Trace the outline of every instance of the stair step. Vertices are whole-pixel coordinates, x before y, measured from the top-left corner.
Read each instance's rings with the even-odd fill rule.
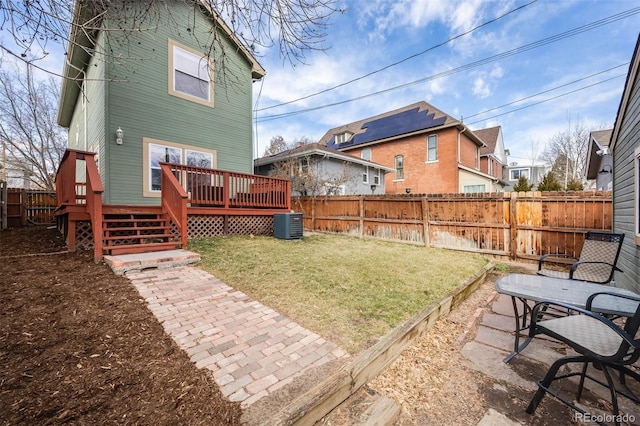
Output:
[[[174,235],[170,233],[158,234],[142,234],[132,235],[128,234],[122,235],[111,235],[103,237],[103,241],[108,242],[108,241],[129,240],[145,240],[163,238],[170,238]]]
[[[110,246],[106,246],[102,248],[106,251],[109,251],[111,255],[142,253],[146,252],[167,250],[174,249],[180,246],[180,242],[164,242],[162,243],[131,244],[124,245]]]
[[[126,219],[120,218],[116,219],[104,218],[102,222],[106,224],[111,223],[125,223],[148,222],[170,222],[169,218],[160,218],[154,217],[156,218],[142,218]]]
[[[130,231],[149,230],[168,230],[172,227],[168,226],[158,225],[152,226],[143,226],[121,227],[103,227],[103,230],[108,232],[121,231],[132,232]]]

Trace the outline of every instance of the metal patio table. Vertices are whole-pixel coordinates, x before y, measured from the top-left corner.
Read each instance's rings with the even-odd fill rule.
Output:
[[[516,330],[514,346],[514,351],[505,358],[504,363],[508,362],[528,345],[531,340],[529,336],[520,344],[520,331],[528,329],[529,325],[527,319],[532,309],[528,301],[536,302],[547,301],[566,303],[581,308],[585,308],[587,300],[593,293],[608,292],[625,295],[639,296],[637,294],[627,290],[615,287],[581,281],[524,274],[509,274],[498,279],[495,284],[497,293],[511,295],[516,324]],[[608,315],[630,317],[635,313],[638,303],[630,300],[618,298],[612,296],[602,295],[595,298],[592,307],[592,311]],[[520,315],[517,300],[523,304],[523,311]]]

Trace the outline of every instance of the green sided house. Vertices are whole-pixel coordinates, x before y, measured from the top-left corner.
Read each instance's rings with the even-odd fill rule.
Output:
[[[204,4],[194,7],[182,2],[170,2],[168,7],[157,7],[157,15],[144,10],[145,2],[131,2],[124,11],[108,8],[104,14],[91,9],[89,2],[76,1],[58,114],[58,123],[68,129],[68,149],[57,173],[58,224],[71,248],[93,243],[96,259],[105,254],[129,253],[186,246],[188,237],[229,233],[258,232],[269,228],[272,214],[290,210],[290,187],[288,181],[253,175],[253,142],[251,121],[252,83],[265,75],[264,69],[218,15]],[[140,20],[142,31],[123,31],[118,29],[125,15],[131,21]]]

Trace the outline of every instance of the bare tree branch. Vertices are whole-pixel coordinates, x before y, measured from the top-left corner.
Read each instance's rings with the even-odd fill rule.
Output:
[[[36,186],[42,189],[55,190],[53,179],[56,169],[62,158],[66,147],[66,133],[56,122],[57,103],[59,96],[59,83],[52,78],[43,81],[35,80],[27,64],[25,70],[20,70],[16,64],[6,64],[0,58],[0,142],[7,151],[6,168],[21,175],[28,175]]]

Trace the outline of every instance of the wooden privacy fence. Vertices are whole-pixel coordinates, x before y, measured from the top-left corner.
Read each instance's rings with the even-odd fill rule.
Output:
[[[536,259],[543,254],[554,253],[567,253],[574,256],[579,256],[586,230],[612,230],[612,193],[608,191],[590,191],[592,192],[546,193],[535,192],[476,194],[387,195],[319,197],[294,197],[292,204],[295,210],[303,213],[305,228],[313,231],[343,233],[356,236],[408,242],[434,247],[469,251],[528,259]]]
[[[57,206],[55,192],[49,191],[31,190],[16,188],[7,188],[5,182],[0,182],[0,225],[1,229],[5,229],[9,227],[16,227],[28,225],[40,225],[49,224],[54,221],[54,212]]]

